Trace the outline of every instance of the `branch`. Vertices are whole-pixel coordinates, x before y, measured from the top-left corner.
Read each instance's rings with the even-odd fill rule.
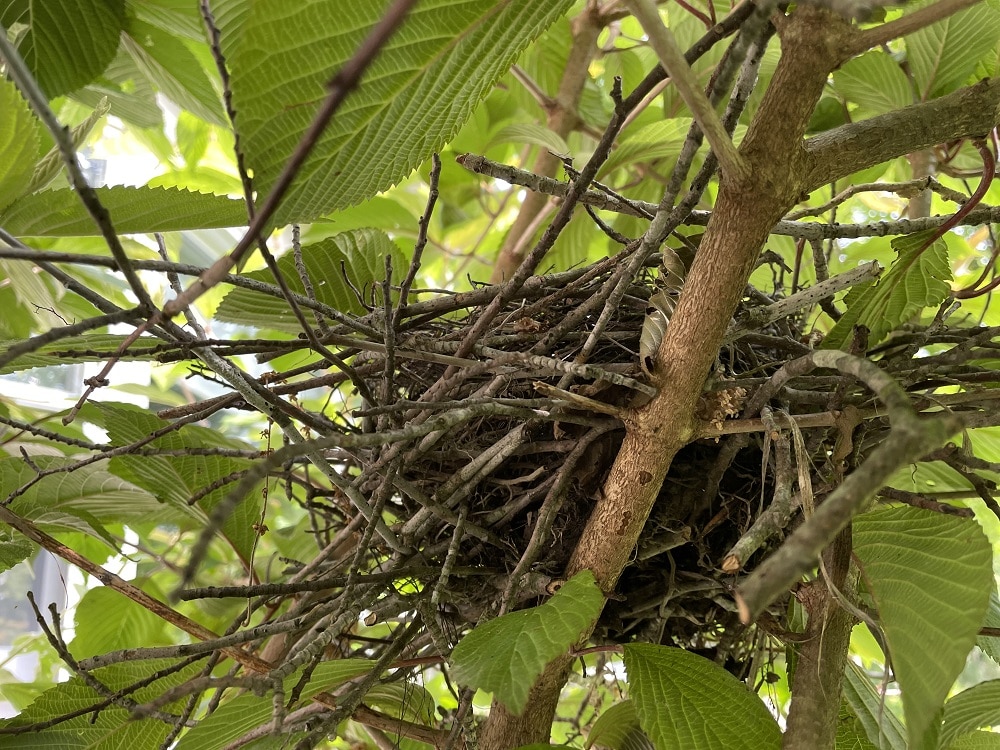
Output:
[[[653,0],[625,0],[627,4],[646,32],[650,44],[702,130],[719,162],[723,175],[729,179],[743,184],[750,176],[748,166],[738,152],[716,112],[698,84],[696,77],[677,45],[674,36],[662,22]]]
[[[851,55],[858,54],[924,28],[962,10],[978,4],[979,0],[941,0],[940,2],[922,8],[893,21],[861,32],[849,47]]]
[[[896,157],[945,142],[966,138],[984,136],[1000,123],[1000,79],[988,79],[937,99],[896,110],[880,116],[836,128],[806,140],[805,149],[812,162],[803,180],[803,192],[810,192],[821,186]]]

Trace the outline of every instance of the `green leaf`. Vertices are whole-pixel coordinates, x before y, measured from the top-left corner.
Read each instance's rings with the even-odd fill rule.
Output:
[[[538,146],[558,155],[570,155],[570,149],[564,140],[556,133],[541,125],[533,123],[520,123],[505,126],[495,133],[486,147],[486,150],[496,145],[507,143],[525,143]]]
[[[58,146],[53,146],[38,163],[35,167],[29,183],[23,192],[27,194],[36,192],[49,186],[61,173],[64,167],[64,163]],[[74,149],[80,149],[88,139],[93,129],[109,112],[111,107],[107,97],[103,97],[92,113],[83,122],[69,130]],[[0,208],[5,204],[0,199]]]
[[[4,526],[0,526],[0,572],[8,570],[28,558],[34,551],[35,545],[15,531]]]
[[[248,732],[272,720],[273,705],[270,697],[260,697],[248,694],[223,703],[218,709],[183,736],[177,746],[177,750],[220,750]],[[372,668],[372,662],[362,659],[346,659],[323,662],[316,667],[309,682],[302,691],[302,702],[321,692],[330,690],[350,679],[366,673]],[[286,695],[298,681],[300,672],[285,680]]]
[[[115,57],[124,20],[124,0],[8,0],[0,14],[0,24],[7,28],[22,23],[28,28],[18,41],[18,49],[46,96],[53,98],[70,92],[94,80]]]
[[[939,746],[943,750],[952,746],[953,742],[964,735],[972,733],[982,727],[1000,724],[1000,680],[993,680],[978,684],[954,696],[945,704],[943,724]]]
[[[900,324],[927,308],[939,305],[950,293],[948,282],[952,277],[948,259],[947,245],[943,238],[939,238],[925,249],[920,250],[935,230],[922,232],[893,239],[890,244],[897,254],[897,259],[876,283],[855,286],[844,299],[848,309],[822,342],[822,348],[840,348],[849,343],[854,325],[865,325],[870,331],[869,342],[876,344]]]
[[[27,192],[26,184],[37,162],[40,125],[13,83],[4,79],[0,79],[0,211],[21,195]]]
[[[219,125],[226,125],[227,121],[222,109],[220,96],[197,58],[182,41],[154,26],[136,20],[129,24],[128,31],[122,38],[123,47],[132,58],[136,66],[153,86],[182,108],[207,121]]]
[[[991,591],[987,614],[983,624],[985,627],[1000,628],[1000,598],[995,591]],[[978,646],[991,658],[1000,665],[1000,637],[992,636],[980,636],[977,641]]]
[[[74,612],[75,634],[70,646],[71,653],[79,659],[130,647],[148,647],[171,644],[165,633],[165,622],[158,616],[116,591],[102,586],[88,590]]]
[[[406,261],[401,251],[383,232],[373,229],[361,229],[340,234],[302,249],[302,257],[317,300],[346,313],[365,314],[364,309],[344,277],[345,272],[357,289],[363,291],[369,300],[373,285],[380,284],[385,275],[384,256],[391,255],[396,283],[405,273]],[[219,320],[290,332],[300,331],[299,325],[287,301],[242,288],[235,288],[226,295],[214,314]],[[290,288],[295,292],[304,293],[304,288],[295,268],[293,255],[289,253],[279,259],[278,266]],[[243,274],[247,277],[274,284],[274,278],[268,270]],[[345,263],[345,271],[341,270],[341,263]]]
[[[691,118],[673,118],[648,125],[633,133],[626,133],[619,141],[618,148],[614,149],[598,174],[603,175],[608,174],[616,169],[637,161],[649,161],[669,157],[676,157],[679,153],[692,122]]]
[[[123,49],[119,49],[119,53],[104,72],[103,76],[89,85],[70,94],[69,98],[96,109],[102,99],[107,98],[111,108],[112,115],[140,128],[163,128],[163,118],[161,109],[156,100],[156,92],[132,59]]]
[[[642,730],[633,701],[626,699],[612,706],[603,712],[594,723],[587,737],[585,747],[590,748],[595,745],[612,750],[654,750],[653,744]]]
[[[166,737],[169,726],[158,719],[139,717],[113,704],[97,712],[83,713],[85,709],[101,702],[107,697],[85,684],[78,676],[47,690],[39,696],[17,717],[0,723],[0,727],[19,727],[60,717],[80,710],[80,715],[57,724],[49,729],[25,735],[0,735],[0,748],[51,748],[59,750],[110,750],[114,748],[157,748]],[[173,664],[168,660],[125,662],[93,671],[94,676],[112,692],[124,689]],[[196,675],[204,667],[200,662],[159,679],[128,696],[140,703],[147,702]],[[169,711],[177,711],[182,698],[162,709]]]
[[[759,697],[722,667],[702,657],[682,649],[635,643],[624,646],[624,659],[629,681],[629,691],[642,728],[659,750],[682,750],[688,748],[703,750],[777,750],[781,744],[781,730]]]
[[[849,61],[833,73],[834,89],[847,99],[860,105],[864,116],[868,117],[889,112],[914,103],[914,95],[909,81],[897,62],[888,54],[880,50],[873,50]]]
[[[947,750],[1000,750],[1000,734],[988,731],[978,731],[963,736],[950,745]]]
[[[527,0],[423,0],[411,12],[380,53],[319,140],[278,211],[277,224],[309,220],[356,203],[395,184],[452,137],[529,42],[569,8],[572,0],[554,0],[542,3]],[[217,15],[224,39],[235,39],[231,60],[233,96],[243,148],[260,196],[268,193],[325,96],[327,81],[350,60],[389,2],[332,3],[321,0],[308,0],[296,3],[254,3],[241,22],[229,18],[224,11]],[[238,34],[234,36],[230,24],[240,22]]]
[[[1000,14],[987,4],[979,3],[905,37],[908,63],[917,86],[919,98],[923,101],[951,92],[966,82],[975,69],[980,59],[992,51],[1000,34]]]
[[[116,352],[126,337],[125,335],[97,334],[65,338],[44,345],[32,352],[18,358],[0,368],[0,374],[7,374],[37,367],[43,367],[69,364],[73,362],[92,362],[103,361]],[[140,337],[121,359],[129,361],[136,359],[152,359],[146,352],[163,342],[152,337]],[[0,341],[0,351],[5,351],[24,340]]]
[[[849,659],[845,672],[845,679],[843,684],[844,700],[850,707],[854,715],[864,728],[869,741],[883,750],[907,750],[906,731],[901,721],[885,703],[885,699],[874,687],[871,680],[858,664]]]
[[[943,515],[920,509],[891,507],[864,514],[854,523],[854,547],[880,618],[901,691],[910,745],[918,747],[935,719],[955,679],[961,673],[985,615],[993,583],[991,546],[975,520]]]
[[[838,720],[835,744],[836,750],[879,750],[878,746],[872,743],[867,736],[864,725],[852,711],[847,703],[842,702]]]
[[[525,708],[531,686],[549,663],[567,651],[593,623],[600,613],[604,600],[591,571],[583,571],[565,583],[553,597],[540,606],[508,614],[482,624],[465,636],[451,654],[452,677],[460,683],[494,693],[496,698],[515,714],[521,714]]]
[[[125,234],[179,231],[195,229],[245,226],[247,217],[243,202],[222,196],[171,188],[114,186],[95,189],[98,197],[109,212],[116,232]],[[40,192],[17,200],[0,215],[0,224],[16,236],[85,236],[98,235],[99,231],[75,192],[67,188]]]

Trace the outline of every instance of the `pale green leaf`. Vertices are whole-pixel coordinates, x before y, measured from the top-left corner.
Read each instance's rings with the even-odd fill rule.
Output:
[[[10,569],[30,556],[35,549],[35,545],[15,531],[0,525],[0,573]]]
[[[642,728],[659,750],[685,750],[692,747],[701,750],[777,750],[781,744],[781,730],[759,697],[722,667],[702,657],[682,649],[635,643],[624,646],[624,659],[629,681],[629,692]]]
[[[47,690],[39,696],[18,716],[0,723],[2,728],[23,726],[52,719],[77,711],[81,714],[43,731],[21,735],[0,735],[0,748],[5,750],[19,748],[50,748],[62,750],[118,750],[122,748],[157,748],[165,738],[170,726],[158,719],[137,717],[127,710],[112,704],[97,712],[84,712],[87,708],[102,702],[107,697],[85,684],[79,676]],[[157,671],[172,666],[171,661],[124,662],[94,671],[93,675],[112,692],[132,686]],[[161,678],[129,694],[133,700],[144,703],[191,678],[203,668],[203,664],[197,663]],[[177,711],[182,700],[161,708],[168,711]]]
[[[24,192],[31,193],[47,188],[57,178],[64,168],[64,162],[58,146],[53,146],[35,167],[29,183]],[[93,129],[110,111],[110,104],[107,97],[103,97],[92,113],[83,122],[69,130],[74,149],[80,149],[88,139]],[[0,208],[5,204],[0,199]]]
[[[589,748],[596,745],[609,750],[655,750],[652,743],[642,730],[633,702],[629,700],[623,700],[604,710],[594,723],[587,737],[585,747]]]
[[[272,720],[273,705],[270,697],[260,697],[248,694],[237,697],[222,704],[218,709],[183,736],[177,746],[177,750],[221,750],[246,733]],[[301,700],[307,700],[317,693],[335,688],[348,680],[368,672],[372,667],[372,662],[360,658],[321,662],[313,672],[310,680],[302,691]],[[285,681],[286,694],[291,691],[301,675],[297,672]]]
[[[247,216],[243,202],[222,196],[171,188],[114,186],[96,189],[97,196],[110,214],[115,230],[120,233],[147,233],[241,226],[246,224]],[[0,224],[16,236],[87,236],[100,234],[96,225],[84,208],[77,194],[68,188],[40,192],[17,200],[0,215]]]
[[[541,125],[533,123],[519,123],[505,126],[495,133],[486,147],[486,150],[496,145],[507,143],[524,143],[538,146],[557,155],[567,155],[571,152],[565,141],[555,132]]]
[[[0,24],[7,28],[17,24],[27,26],[26,31],[18,40],[18,50],[46,95],[51,98],[68,93],[92,81],[104,70],[114,57],[119,45],[119,36],[124,20],[124,0],[8,0],[0,9]]]
[[[1000,14],[987,4],[981,3],[958,12],[905,37],[908,63],[917,86],[919,98],[925,100],[951,92],[964,83],[973,72],[980,59],[993,50],[1000,32]]]
[[[849,61],[833,73],[833,83],[835,90],[847,99],[860,105],[864,116],[883,114],[906,106],[914,102],[914,96],[910,83],[898,63],[888,54],[880,50],[873,50]]]
[[[949,516],[909,507],[890,507],[861,515],[854,524],[854,548],[879,615],[901,691],[910,745],[917,746],[931,727],[955,679],[961,673],[985,615],[993,583],[991,546],[977,523],[971,519]]]
[[[891,244],[898,258],[876,283],[856,285],[844,299],[848,309],[823,341],[822,348],[840,348],[850,342],[854,325],[865,325],[870,331],[869,342],[876,344],[903,322],[927,308],[939,305],[951,292],[948,282],[952,277],[948,259],[947,245],[941,237],[924,249],[920,250],[936,229],[892,239]]]
[[[184,109],[213,124],[226,125],[227,121],[222,109],[221,98],[196,57],[180,40],[156,27],[139,21],[132,21],[122,39],[123,48],[131,56],[137,67],[154,87]]]
[[[676,157],[679,153],[692,122],[691,118],[673,118],[650,124],[633,133],[626,131],[600,171],[600,175],[608,174],[616,169],[637,161],[649,161],[669,157]]]
[[[406,260],[397,246],[383,232],[373,229],[361,229],[340,234],[302,249],[302,257],[317,301],[346,313],[364,314],[364,309],[344,277],[345,271],[354,287],[364,292],[369,303],[372,287],[380,284],[385,275],[384,259],[387,254],[392,258],[394,283],[398,283],[406,272]],[[214,315],[220,320],[264,328],[293,332],[299,331],[300,327],[287,301],[242,288],[235,288],[226,295]],[[304,293],[304,287],[295,268],[293,255],[289,253],[279,259],[278,266],[290,288],[300,294]],[[268,269],[243,275],[263,282],[274,283],[274,279]]]
[[[569,8],[571,0],[540,3],[528,0],[425,0],[417,5],[390,39],[318,141],[278,211],[277,223],[306,221],[359,202],[395,184],[453,136],[526,45]],[[242,143],[259,195],[267,195],[326,94],[326,83],[348,61],[385,10],[388,2],[341,3],[308,0],[295,3],[254,3],[245,17],[231,17],[226,7],[217,14],[223,37],[235,39],[231,60],[233,96]],[[229,23],[239,23],[239,35],[233,35]]]
[[[137,18],[173,35],[198,42],[205,41],[205,27],[197,5],[185,0],[142,0],[138,2],[132,1],[129,6]]]
[[[972,733],[980,728],[1000,724],[1000,680],[992,680],[975,685],[954,696],[945,704],[943,724],[939,746],[943,750],[952,746],[953,742],[964,735]]]
[[[166,637],[164,620],[120,593],[104,586],[88,590],[74,612],[75,634],[70,646],[71,653],[79,659],[131,647],[150,647],[160,645],[168,645],[172,642]]]
[[[426,725],[433,724],[436,704],[434,698],[424,686],[407,682],[388,682],[374,685],[365,697],[365,703],[387,715]]]
[[[40,125],[13,83],[0,77],[0,211],[23,193],[28,192],[30,176],[35,168],[39,146],[39,135]]]
[[[977,731],[963,736],[948,746],[947,750],[1000,750],[1000,734],[987,731]]]
[[[451,656],[452,676],[459,683],[491,692],[512,712],[519,715],[525,708],[531,686],[549,663],[567,651],[594,623],[605,601],[590,571],[583,571],[565,583],[555,595],[540,606],[508,614],[482,624],[465,636],[454,649]]]
[[[876,689],[868,675],[852,660],[848,660],[843,687],[844,699],[866,732],[868,740],[882,750],[907,750],[906,732],[901,721],[885,703],[885,699]]]
[[[835,750],[879,750],[878,746],[874,744],[869,740],[863,723],[852,711],[847,703],[842,702],[838,719],[835,746]]]

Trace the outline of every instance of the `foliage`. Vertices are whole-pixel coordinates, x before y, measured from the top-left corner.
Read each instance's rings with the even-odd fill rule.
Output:
[[[989,304],[1000,196],[991,146],[967,129],[1000,107],[978,99],[949,111],[950,97],[989,96],[1000,58],[998,6],[926,4],[849,22],[804,2],[774,30],[768,5],[673,4],[658,11],[692,67],[664,73],[638,2],[453,0],[276,3],[253,0],[16,0],[0,7],[0,551],[4,597],[46,559],[60,559],[71,608],[32,599],[0,611],[0,632],[44,627],[15,646],[45,665],[29,684],[0,669],[0,695],[19,713],[0,722],[0,747],[471,747],[476,734],[484,747],[733,748],[967,748],[996,746],[999,609],[991,552],[1000,537],[995,493],[1000,456],[995,413],[997,310]],[[862,45],[824,72],[793,147],[815,161],[824,142],[886,128],[894,150],[874,166],[848,149],[809,189],[796,189],[738,286],[692,303],[684,287],[743,226],[719,229],[713,216],[728,194],[741,192],[743,220],[767,210],[763,192],[800,168],[801,154],[769,153],[759,191],[730,189],[710,155],[762,142],[758,118],[796,96],[778,72],[794,39],[775,37],[812,12]],[[741,598],[759,565],[815,532],[816,511],[877,469],[892,480],[871,484],[840,525],[799,555],[796,573],[824,586],[779,591],[755,611]],[[714,372],[668,406],[677,421],[643,422],[646,404],[671,400],[658,368],[667,348],[695,340],[686,309],[725,317],[709,346]],[[911,464],[876,467],[903,432],[948,414],[962,437]],[[83,184],[68,153],[129,168],[122,184]],[[640,536],[617,551],[625,567],[581,565],[600,537],[619,540],[633,527]],[[605,502],[652,486],[652,510],[600,515]],[[724,106],[719,140],[684,81]],[[841,654],[809,650],[838,627],[830,612],[846,612]],[[852,351],[836,371],[813,372],[823,349]],[[875,259],[887,270],[860,284],[851,271]],[[642,462],[668,452],[665,482]],[[833,693],[811,678],[837,663]],[[490,734],[510,715],[525,735]],[[907,36],[871,42],[902,18]],[[109,382],[135,366],[149,382]],[[823,738],[800,734],[809,723],[827,726]]]

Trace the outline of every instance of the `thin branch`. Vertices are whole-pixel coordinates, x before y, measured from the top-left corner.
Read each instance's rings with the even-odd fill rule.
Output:
[[[980,0],[941,0],[934,4],[926,6],[895,20],[861,32],[850,45],[849,56],[853,56],[924,28],[964,9],[977,5]]]

